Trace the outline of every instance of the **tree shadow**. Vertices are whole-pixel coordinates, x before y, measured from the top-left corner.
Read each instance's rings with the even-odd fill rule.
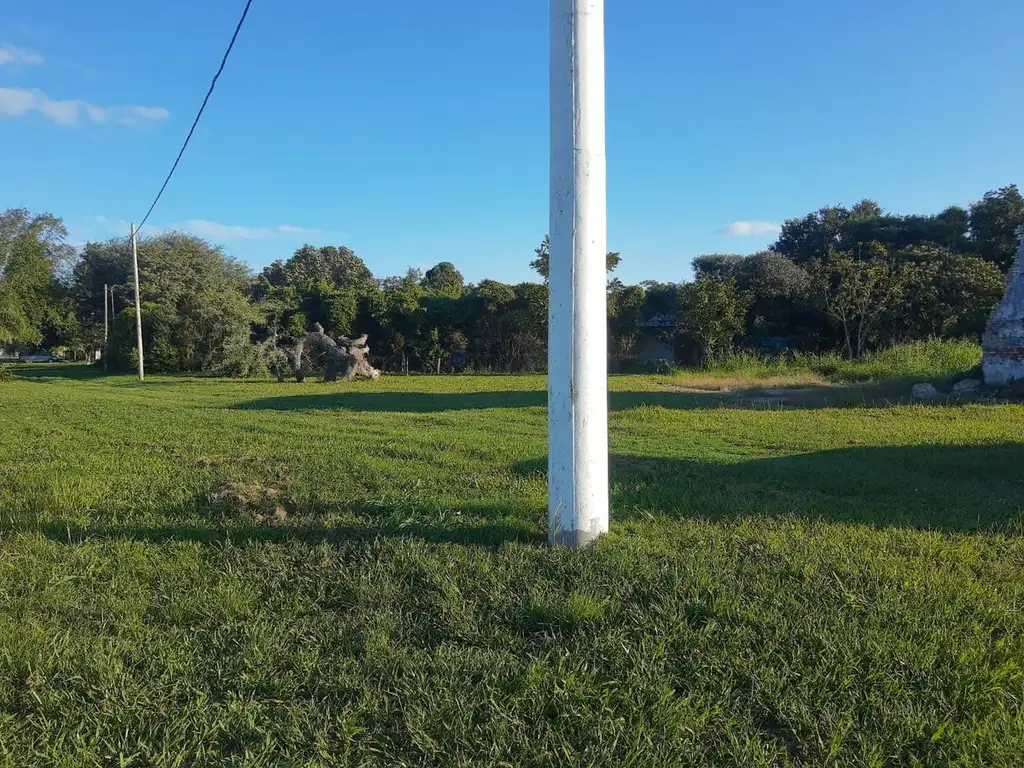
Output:
[[[329,410],[344,410],[378,412],[433,412],[506,408],[540,407],[546,405],[547,394],[543,391],[506,390],[463,393],[436,393],[401,391],[391,392],[335,392],[319,394],[302,394],[275,396],[238,403],[231,408],[240,410],[306,411]]]
[[[90,380],[103,378],[109,375],[99,367],[85,363],[15,363],[9,365],[9,370],[19,379],[38,381],[45,381],[61,379],[70,380]]]
[[[789,519],[920,530],[948,534],[999,533],[1010,536],[1024,535],[1024,485],[1019,476],[1024,462],[1024,443],[967,446],[927,445],[893,447],[857,447],[735,462],[716,462],[681,458],[622,455],[611,456],[612,525],[669,523],[687,519],[733,522],[749,519]],[[373,503],[356,501],[290,506],[289,517],[276,524],[260,524],[211,504],[206,493],[188,505],[162,509],[155,524],[110,524],[115,513],[98,510],[93,524],[66,520],[5,519],[0,531],[38,533],[58,542],[75,543],[87,540],[128,540],[159,544],[182,540],[214,545],[225,543],[368,543],[382,539],[408,539],[495,549],[512,542],[537,547],[545,542],[546,513],[543,506],[526,503],[482,504]],[[517,462],[512,471],[542,483],[546,474],[545,458]]]
[[[537,546],[546,541],[543,526],[544,510],[537,509],[530,514],[522,508],[497,505],[467,505],[457,508],[445,508],[424,504],[373,504],[364,502],[322,503],[314,507],[288,504],[292,514],[278,522],[256,522],[251,514],[236,514],[210,501],[209,494],[200,494],[193,503],[159,510],[166,523],[134,524],[83,523],[69,520],[30,521],[9,519],[0,524],[0,531],[39,533],[51,540],[66,543],[77,543],[87,540],[127,540],[158,544],[180,541],[191,541],[207,544],[262,542],[320,544],[365,543],[380,539],[408,538],[433,543],[447,543],[493,549],[512,542]],[[96,516],[98,520],[113,517],[100,510]]]
[[[1018,535],[1024,531],[1024,482],[1019,471],[1024,464],[1024,443],[1006,443],[987,445],[925,445],[890,447],[856,447],[735,462],[714,462],[675,458],[617,455],[611,457],[612,519],[621,521],[698,519],[735,520],[746,518],[783,517],[884,527],[900,527],[948,533],[1003,532]],[[546,459],[536,459],[518,464],[516,470],[524,475],[546,475]]]
[[[911,403],[911,384],[903,381],[888,381],[869,384],[776,388],[755,387],[724,391],[680,387],[676,390],[644,391],[613,391],[609,393],[609,409],[618,411],[647,406],[686,410],[716,408],[731,408],[751,410],[809,409],[843,407],[886,407]],[[329,411],[346,410],[360,412],[425,413],[471,410],[547,407],[547,393],[542,390],[500,390],[462,393],[439,393],[408,391],[386,392],[332,392],[313,394],[301,393],[273,396],[246,401],[230,406],[237,410],[302,411]],[[940,396],[934,404],[959,404],[961,400],[948,396]]]

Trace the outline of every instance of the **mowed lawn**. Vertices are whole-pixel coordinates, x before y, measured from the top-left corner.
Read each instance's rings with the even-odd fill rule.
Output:
[[[385,377],[374,383],[305,385],[154,376],[145,383],[60,366],[16,369],[23,377],[0,386],[0,766],[125,766],[543,765],[590,766],[995,766],[1024,764],[1024,405],[889,405],[881,389],[825,389],[779,394],[777,388],[822,384],[805,375],[723,384],[693,376],[611,377],[612,533],[589,553],[545,548],[546,420],[543,377]]]

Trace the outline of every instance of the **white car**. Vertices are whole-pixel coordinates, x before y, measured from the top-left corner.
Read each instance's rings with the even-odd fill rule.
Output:
[[[22,355],[20,359],[23,362],[40,363],[51,362],[55,362],[57,359],[51,355],[44,353],[35,354]]]

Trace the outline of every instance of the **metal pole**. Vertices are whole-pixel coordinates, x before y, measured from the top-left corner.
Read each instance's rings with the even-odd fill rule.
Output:
[[[143,344],[141,311],[140,296],[136,230],[134,224],[131,224],[131,240],[134,276],[136,328],[137,334],[138,378],[140,382],[144,380],[144,367]]]
[[[585,548],[608,529],[607,324],[605,256],[607,251],[606,197],[604,33],[604,0],[551,0],[550,116],[551,126],[550,209],[549,392],[548,396],[549,462],[549,543],[556,545]]]
[[[103,359],[103,367],[105,372],[107,370],[108,346],[108,285],[105,283],[103,287],[103,299],[104,305],[103,309],[104,325],[104,332],[102,353]]]

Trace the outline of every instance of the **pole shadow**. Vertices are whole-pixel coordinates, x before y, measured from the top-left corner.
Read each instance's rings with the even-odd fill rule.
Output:
[[[1016,535],[1024,532],[1024,483],[1024,444],[1007,443],[988,445],[925,445],[890,447],[856,447],[736,462],[712,462],[678,458],[619,455],[611,456],[612,521],[702,520],[739,520],[745,518],[792,518],[883,527],[899,527],[947,533],[1000,532]],[[518,463],[516,472],[539,477],[546,475],[546,457]]]

